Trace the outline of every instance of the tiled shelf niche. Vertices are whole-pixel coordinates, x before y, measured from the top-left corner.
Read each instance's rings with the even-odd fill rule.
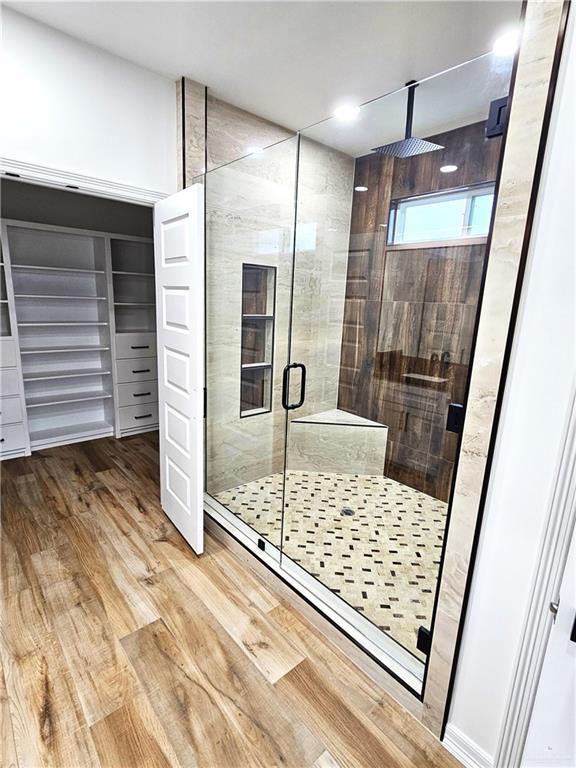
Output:
[[[245,417],[270,412],[272,405],[273,360],[276,277],[276,268],[271,266],[244,264],[242,270],[242,306],[240,416]]]

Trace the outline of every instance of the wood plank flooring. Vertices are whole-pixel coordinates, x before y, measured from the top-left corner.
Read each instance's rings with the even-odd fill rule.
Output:
[[[0,689],[1,739],[0,765],[10,768],[41,768],[48,766],[122,768],[165,768],[169,766],[217,768],[268,768],[272,766],[383,768],[455,768],[458,764],[428,731],[378,687],[299,614],[253,574],[224,546],[208,536],[205,556],[195,556],[159,508],[157,435],[143,435],[119,441],[108,439],[47,450],[1,464],[2,477]]]

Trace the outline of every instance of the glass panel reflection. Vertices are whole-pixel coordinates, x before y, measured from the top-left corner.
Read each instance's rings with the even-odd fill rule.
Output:
[[[282,370],[287,361],[292,273],[292,253],[297,140],[293,138],[212,171],[205,176],[206,194],[206,354],[207,402],[206,435],[207,470],[206,490],[260,535],[279,548],[282,512],[285,418],[281,403]]]
[[[418,630],[430,628],[451,487],[457,457],[458,435],[446,429],[449,405],[464,403],[502,137],[485,135],[490,102],[508,94],[511,63],[489,55],[418,85],[414,108],[413,135],[424,139],[413,156],[400,157],[374,150],[403,139],[407,89],[364,106],[353,124],[326,121],[303,132],[299,171],[291,361],[304,363],[308,370],[306,405],[290,414],[287,444],[283,553],[421,661],[426,657],[418,645]],[[313,204],[306,164],[310,152],[322,153],[330,168],[339,167],[338,181]],[[299,248],[300,230],[314,227],[324,235],[309,249]],[[339,242],[330,243],[328,233],[338,227]]]

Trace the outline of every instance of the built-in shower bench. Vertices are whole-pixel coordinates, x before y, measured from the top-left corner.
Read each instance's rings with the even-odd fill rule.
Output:
[[[310,414],[291,420],[287,450],[287,470],[329,472],[356,474],[383,475],[385,462],[388,427],[379,423],[339,409],[332,409]]]

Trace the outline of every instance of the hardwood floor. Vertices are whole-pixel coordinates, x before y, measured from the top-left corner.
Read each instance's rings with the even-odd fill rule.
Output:
[[[2,626],[0,649],[1,766],[36,768],[51,766],[126,768],[185,766],[248,768],[277,766],[441,768],[459,765],[430,734],[291,607],[252,574],[227,548],[208,537],[206,554],[197,558],[160,510],[156,434],[119,440],[107,439],[48,450],[2,464],[2,525],[1,536]]]

